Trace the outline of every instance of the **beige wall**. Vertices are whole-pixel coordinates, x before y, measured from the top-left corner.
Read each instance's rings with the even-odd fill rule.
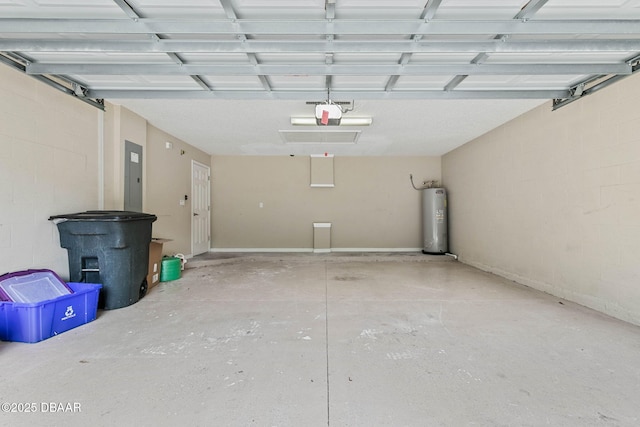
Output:
[[[216,250],[243,249],[265,249],[311,250],[313,246],[313,222],[331,222],[331,246],[333,250],[364,249],[417,249],[421,247],[420,194],[411,187],[408,174],[413,174],[417,182],[434,179],[439,181],[441,174],[439,157],[335,157],[334,162],[335,188],[310,188],[310,158],[305,156],[287,157],[264,157],[242,156],[235,157],[213,156],[212,161],[212,247]]]
[[[191,217],[192,213],[191,170],[193,160],[210,167],[211,156],[160,130],[151,125],[147,125],[147,148],[146,152],[147,164],[147,206],[146,211],[159,217],[152,227],[154,236],[173,240],[163,245],[163,253],[167,255],[181,253],[187,256],[191,255]],[[172,142],[172,149],[166,149],[166,142]],[[180,200],[184,200],[185,194],[189,198],[184,202],[184,206],[180,205]]]
[[[146,151],[147,139],[147,123],[145,119],[121,106],[105,103],[104,138],[104,199],[105,209],[116,210],[124,210],[124,165],[125,141],[130,141],[143,147],[143,176],[146,175],[147,165]],[[143,179],[143,210],[147,210],[147,192],[148,180]]]
[[[163,171],[150,165],[149,158],[157,154],[156,141],[170,139],[207,166],[210,162],[209,156],[149,126],[150,138],[146,120],[122,107],[107,103],[104,112],[69,96],[8,67],[0,66],[0,221],[0,273],[35,268],[49,268],[68,279],[67,251],[60,247],[58,229],[47,219],[52,215],[98,209],[123,209],[124,201],[123,179],[124,141],[128,140],[143,146],[143,210],[158,209],[164,214],[154,227],[177,235],[174,250],[187,254],[190,249],[190,216],[176,217],[164,204],[164,199],[155,200],[156,194],[164,191],[167,181],[180,182],[179,193],[189,194],[191,172],[180,164],[175,164]],[[172,218],[167,225],[165,218]]]
[[[450,249],[459,254],[461,261],[491,271],[552,294],[568,299],[640,325],[640,112],[637,103],[640,98],[640,76],[634,76],[552,113],[550,102],[445,155],[443,159],[443,181],[449,192],[450,222]]]
[[[133,142],[143,147],[143,211],[158,216],[158,220],[153,225],[153,236],[173,239],[163,246],[163,254],[183,253],[188,256],[191,252],[191,207],[189,201],[183,206],[178,205],[179,199],[191,194],[191,160],[195,160],[206,165],[210,165],[210,156],[203,152],[149,124],[144,118],[121,106],[106,103],[104,128],[105,140],[105,204],[104,208],[120,210],[124,208],[124,163],[125,141]],[[166,141],[173,142],[173,150],[167,150],[165,146]],[[186,155],[179,155],[182,150]]]
[[[98,149],[99,145],[98,124],[102,112],[5,66],[0,66],[0,201],[0,273],[31,268],[51,268],[64,276],[68,275],[67,253],[65,249],[60,248],[58,232],[54,224],[48,220],[48,216],[98,208]]]
[[[409,185],[408,176],[411,172],[418,182],[441,178],[448,190],[450,211],[450,250],[460,255],[460,260],[640,325],[640,224],[640,111],[635,104],[640,97],[640,76],[634,76],[552,113],[548,103],[445,155],[442,160],[430,157],[335,157],[335,188],[309,188],[310,161],[308,157],[212,157],[212,244],[214,249],[289,249],[310,250],[313,246],[313,222],[332,222],[331,245],[332,249],[418,249],[421,244],[419,193]],[[60,248],[57,228],[46,219],[51,215],[98,208],[119,209],[123,208],[122,169],[124,139],[144,146],[144,209],[159,215],[156,231],[168,238],[178,237],[168,251],[188,253],[189,206],[177,207],[179,198],[190,188],[189,158],[208,163],[208,156],[152,127],[142,118],[121,107],[108,104],[104,113],[5,66],[0,68],[0,272],[34,268],[52,268],[64,276],[68,273],[66,250]],[[182,159],[171,158],[182,146],[190,154]],[[174,154],[163,147],[167,138],[174,143]],[[170,173],[154,166],[162,163]]]

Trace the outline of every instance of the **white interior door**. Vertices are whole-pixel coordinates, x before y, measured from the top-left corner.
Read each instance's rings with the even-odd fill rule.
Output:
[[[210,248],[210,168],[193,160],[192,163],[192,224],[191,228],[192,232],[192,255],[208,252]]]

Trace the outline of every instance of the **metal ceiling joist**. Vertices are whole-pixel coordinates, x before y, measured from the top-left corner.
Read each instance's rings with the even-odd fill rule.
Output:
[[[103,99],[92,99],[92,97],[88,97],[86,93],[88,90],[80,85],[79,83],[69,79],[62,79],[68,86],[48,76],[37,75],[33,77],[37,80],[66,94],[74,97],[94,107],[104,110],[105,108]],[[25,67],[22,63],[17,60],[0,53],[0,62],[12,68],[23,72],[25,71]]]
[[[529,19],[549,1],[547,0],[531,0],[515,15],[514,19]]]
[[[272,64],[242,65],[214,64],[81,64],[31,63],[26,68],[27,74],[125,75],[240,75],[244,76],[267,75],[342,75],[360,76],[397,75],[405,76],[465,74],[466,75],[550,75],[613,74],[631,74],[631,67],[628,63],[584,64],[426,64],[389,65],[385,64],[355,64],[351,65],[329,64],[301,65],[293,64],[278,65]]]
[[[528,19],[536,13],[549,0],[530,0],[514,17],[514,19]],[[464,81],[469,75],[458,75],[448,82],[444,90],[452,90]],[[479,53],[469,62],[472,64],[479,64],[484,62],[488,57],[489,51],[482,50],[478,50]],[[493,37],[494,41],[505,42],[506,40],[504,34],[498,34]]]
[[[135,20],[141,18],[140,14],[136,11],[134,9],[126,0],[113,0],[128,17]]]
[[[442,0],[428,0],[421,14],[420,19],[428,21],[434,17],[438,7],[441,5]],[[389,91],[393,90],[399,79],[400,75],[391,75],[388,79],[385,87],[385,91]],[[397,64],[403,65],[408,64],[413,54],[412,52],[403,52]],[[423,36],[414,34],[411,36],[411,40],[414,42],[420,41]]]
[[[325,16],[327,20],[333,20],[335,17],[335,4],[336,0],[325,0]]]
[[[444,88],[445,91],[451,91],[453,90],[469,76],[467,75],[457,75],[446,84]]]
[[[136,22],[143,16],[137,11],[125,0],[113,0],[128,16]],[[209,85],[202,76],[192,75],[191,74],[191,78],[202,88],[206,90],[211,90]],[[176,64],[183,65],[185,61],[183,59],[178,53],[172,52],[165,52]],[[159,34],[152,33],[150,35],[153,41],[157,42],[162,40],[163,36]]]
[[[422,20],[429,21],[433,19],[437,11],[437,10],[442,2],[442,0],[428,0],[426,4],[420,17]]]
[[[575,85],[569,91],[570,95],[566,97],[560,97],[552,99],[552,110],[556,110],[586,96],[594,93],[624,78],[628,77],[628,75],[601,76],[593,76]],[[627,60],[631,67],[632,74],[636,73],[640,71],[640,55]]]
[[[76,52],[83,53],[97,52],[142,53],[140,52],[155,53],[182,52],[187,53],[369,53],[473,53],[477,52],[498,53],[563,53],[568,52],[587,53],[640,51],[640,38],[628,39],[512,40],[411,40],[401,41],[379,40],[336,40],[330,41],[304,40],[208,40],[186,39],[136,40],[116,40],[102,39],[98,40],[42,39],[0,39],[0,51]]]
[[[250,90],[219,90],[209,91],[187,90],[107,90],[93,89],[88,91],[88,96],[109,99],[224,99],[271,100],[276,99],[289,100],[323,99],[327,96],[324,90],[311,91],[307,90],[294,91],[290,90],[254,91]],[[382,90],[369,91],[357,90],[332,90],[332,94],[335,98],[371,100],[385,99],[392,100],[449,99],[548,99],[568,97],[571,93],[567,90],[458,90],[454,91],[422,90],[396,90],[389,92]]]
[[[237,21],[238,17],[234,8],[230,0],[219,0],[219,1],[225,12],[228,18],[233,21]],[[271,85],[266,75],[256,75],[265,90],[270,91],[271,89]],[[258,65],[259,63],[258,59],[255,52],[246,52],[249,62],[253,65]],[[237,34],[237,40],[242,43],[249,41],[246,34]]]
[[[349,99],[554,99],[554,109],[608,85],[638,70],[640,48],[640,19],[531,19],[549,0],[529,0],[512,19],[437,19],[443,0],[427,0],[423,9],[415,8],[416,19],[389,19],[379,10],[366,18],[341,20],[342,5],[336,0],[324,0],[324,19],[320,19],[316,11],[307,19],[257,14],[244,4],[241,10],[258,19],[245,19],[236,12],[234,0],[218,0],[227,19],[187,18],[180,14],[167,18],[150,18],[133,6],[132,0],[112,0],[127,15],[120,19],[0,18],[0,60],[71,95],[93,102],[90,98],[221,99],[323,99],[326,94]],[[252,85],[214,91],[206,76],[249,76],[259,79],[261,86]],[[191,89],[163,88],[158,79],[144,79],[156,75],[191,77],[199,86],[188,84]],[[477,79],[462,90],[456,89],[467,77],[474,76],[522,76],[521,81],[508,78]],[[384,76],[386,81],[367,84],[364,78],[346,88],[350,79],[335,76]],[[433,82],[437,79],[416,79],[415,76],[443,76],[438,89],[425,89],[421,81]],[[526,90],[527,76],[550,76],[535,79],[538,89]],[[282,90],[271,87],[270,80],[278,81]],[[324,89],[317,79],[309,76],[324,76]],[[183,85],[187,79],[167,79]],[[157,53],[165,54],[173,63],[161,57],[159,61]],[[331,87],[340,82],[340,91]],[[619,59],[631,55],[632,61]],[[233,79],[223,82],[228,88]],[[557,80],[556,75],[570,76]],[[109,80],[108,76],[125,76]],[[105,76],[92,80],[92,75]]]
[[[336,0],[325,0],[325,18],[327,21],[331,21],[335,19],[336,11]],[[325,75],[325,86],[327,93],[327,102],[331,101],[331,97],[330,93],[333,85],[333,75]],[[324,51],[325,57],[325,65],[332,65],[334,62],[334,51]],[[325,34],[325,39],[328,45],[331,46],[335,39],[335,34]]]
[[[640,21],[636,19],[570,20],[489,20],[483,21],[461,20],[449,20],[357,19],[341,19],[253,20],[249,19],[221,20],[188,19],[182,20],[147,18],[134,19],[51,19],[29,18],[0,18],[0,33],[27,34],[49,33],[120,34],[207,34],[300,35],[336,34],[347,35],[492,35],[499,34],[522,35],[555,35],[594,34],[605,35],[620,34],[637,35]]]

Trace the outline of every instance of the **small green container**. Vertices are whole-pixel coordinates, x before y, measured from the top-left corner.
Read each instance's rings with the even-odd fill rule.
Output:
[[[176,257],[163,257],[161,264],[160,281],[163,282],[175,280],[180,278],[181,270],[181,259]]]

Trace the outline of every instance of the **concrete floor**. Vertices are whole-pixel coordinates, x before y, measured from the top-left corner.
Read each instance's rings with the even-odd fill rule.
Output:
[[[23,426],[153,425],[222,426],[636,426],[640,424],[640,328],[488,274],[445,257],[431,257],[418,254],[331,254],[212,254],[190,260],[180,280],[158,284],[137,304],[117,310],[99,311],[96,321],[36,344],[0,343],[0,402],[34,405],[35,413],[0,413],[0,425]]]

